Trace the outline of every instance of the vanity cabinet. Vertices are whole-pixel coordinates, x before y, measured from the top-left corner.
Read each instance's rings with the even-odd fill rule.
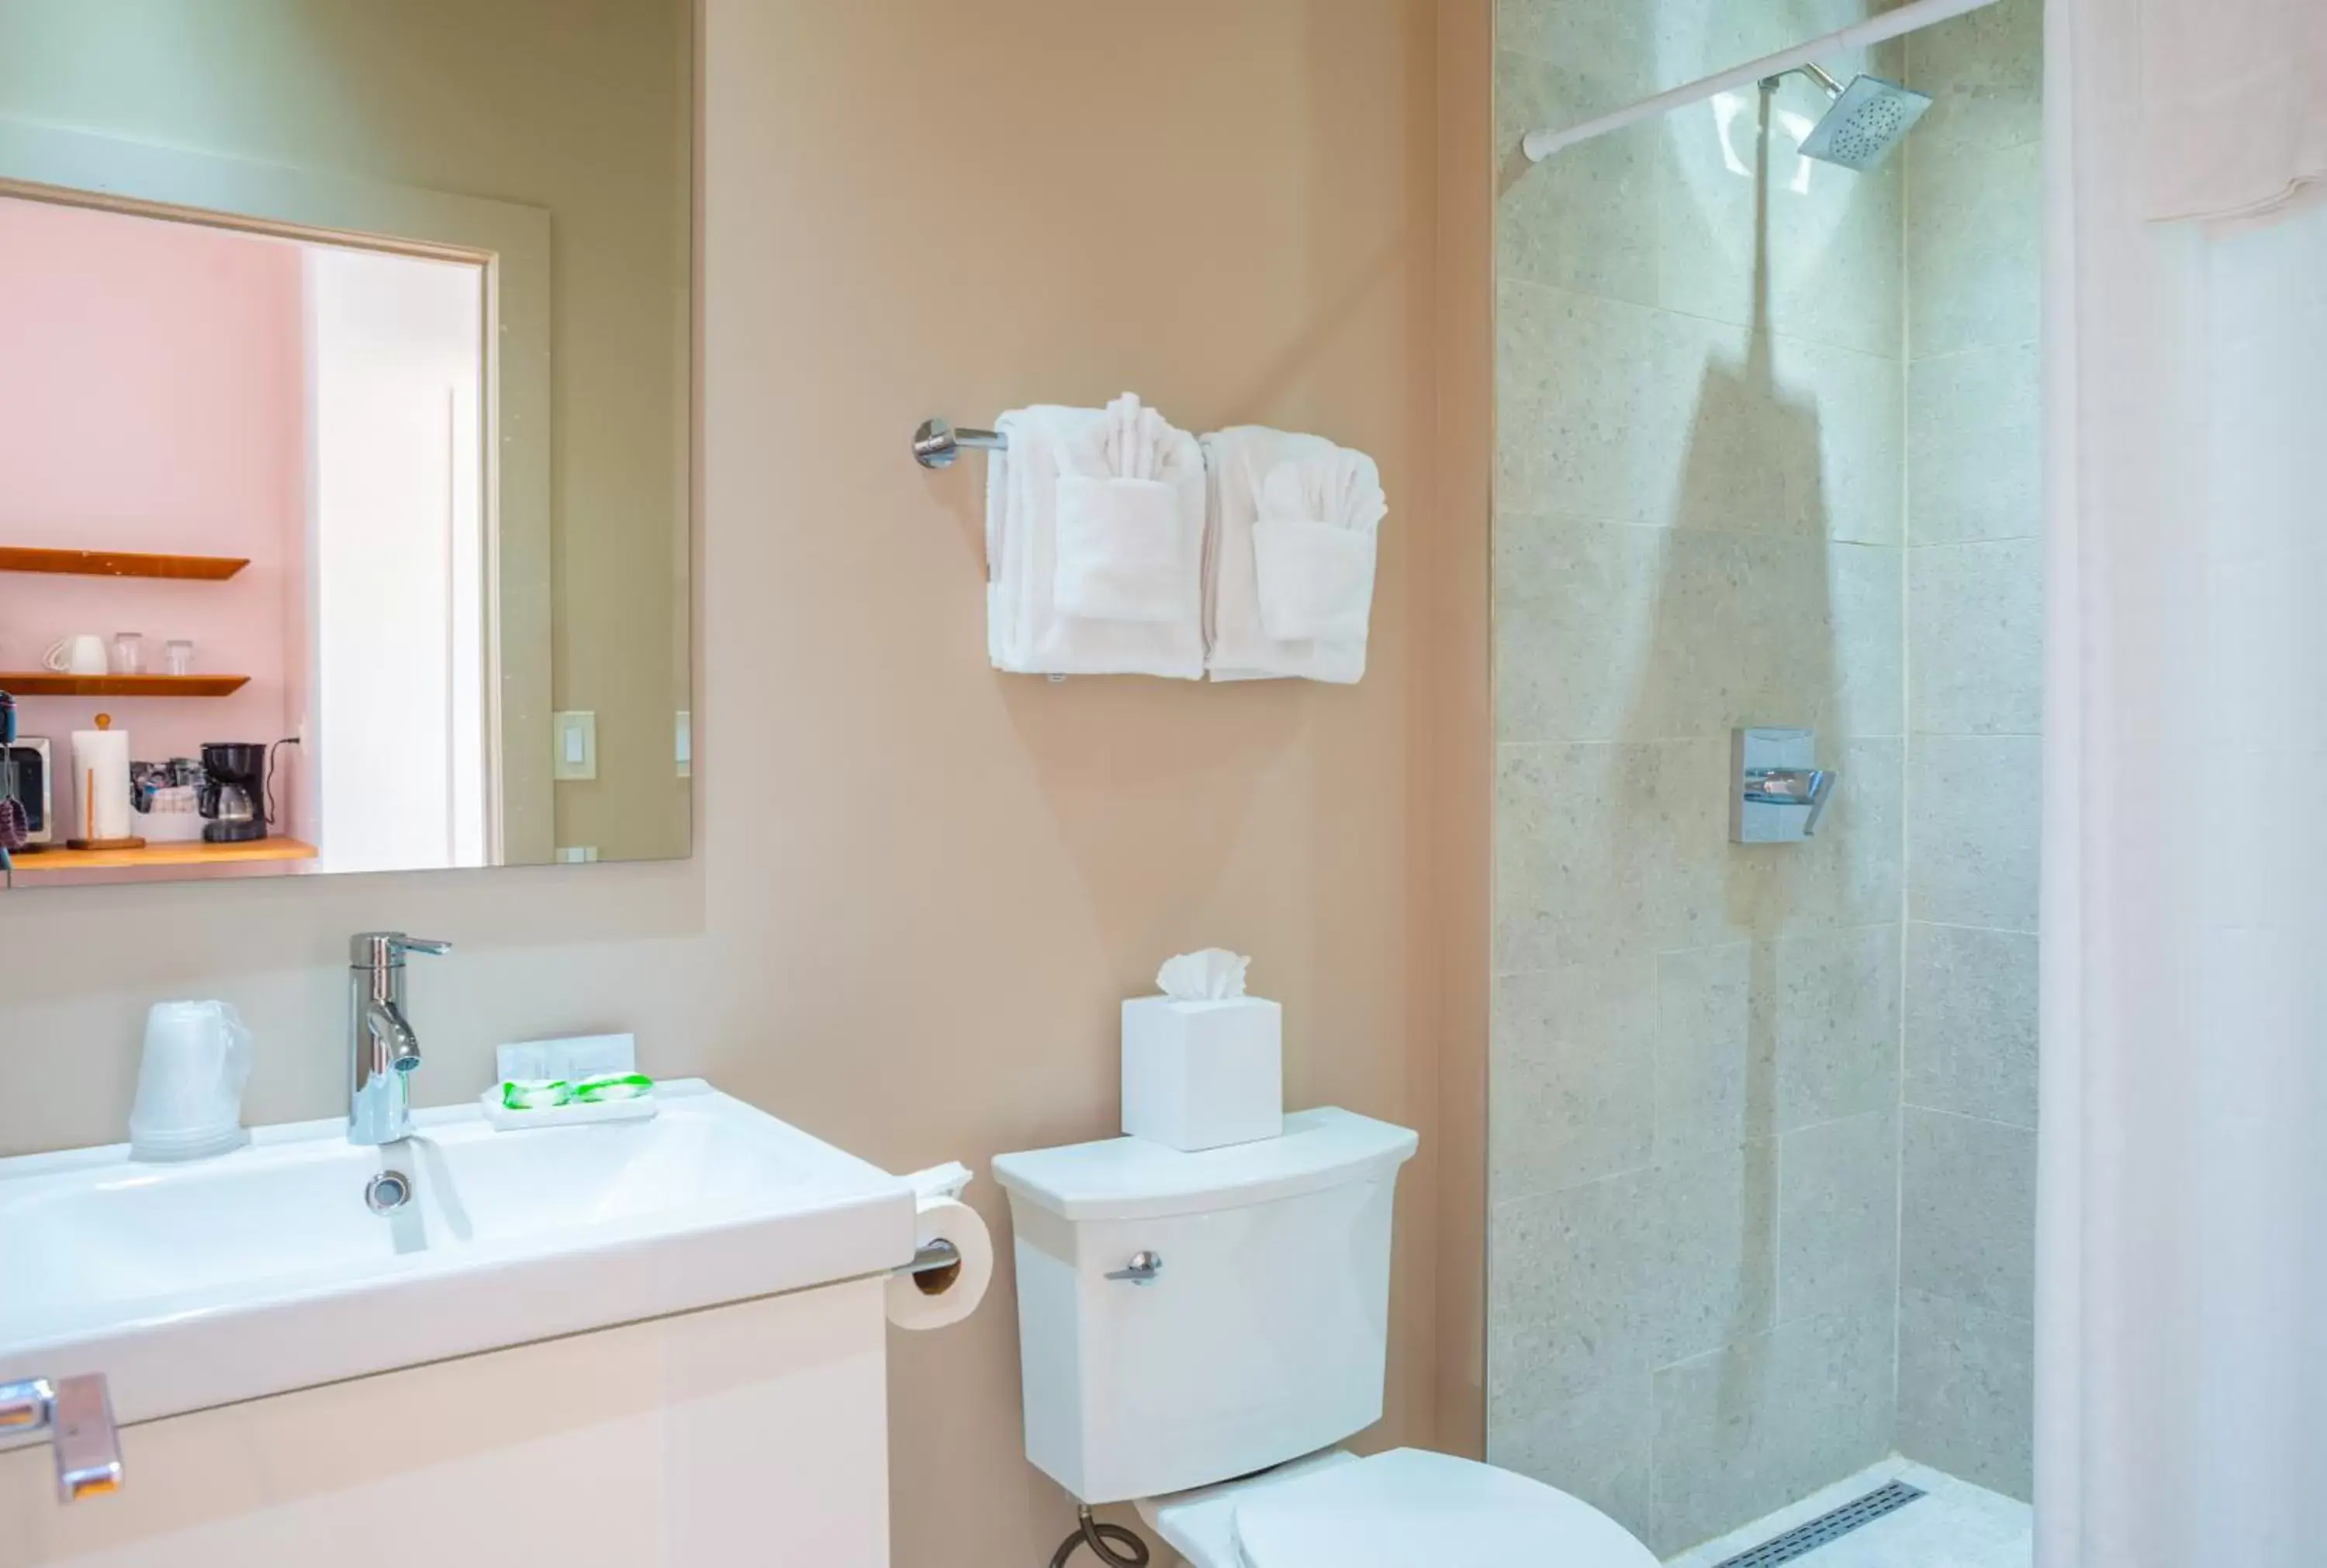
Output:
[[[145,1423],[122,1430],[126,1483],[120,1494],[61,1507],[45,1446],[0,1451],[0,1568],[884,1568],[888,1562],[883,1284],[876,1279],[848,1282],[399,1370]]]

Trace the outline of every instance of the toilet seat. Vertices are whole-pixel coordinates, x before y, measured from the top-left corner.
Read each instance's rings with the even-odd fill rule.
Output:
[[[1612,1519],[1575,1498],[1519,1475],[1452,1456],[1414,1450],[1401,1450],[1318,1470],[1278,1485],[1255,1489],[1235,1505],[1235,1535],[1244,1568],[1655,1568],[1659,1559]]]

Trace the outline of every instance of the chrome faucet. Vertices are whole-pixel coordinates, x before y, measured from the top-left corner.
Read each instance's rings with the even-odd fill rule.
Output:
[[[9,1446],[7,1439],[44,1434],[54,1449],[59,1500],[66,1503],[120,1490],[123,1469],[106,1377],[98,1374],[65,1378],[0,1382],[0,1447]]]
[[[449,943],[407,937],[402,932],[369,932],[357,935],[350,941],[350,1013],[351,1063],[349,1142],[378,1146],[410,1135],[408,1075],[422,1063],[419,1044],[404,1013],[405,957],[410,952],[441,956],[452,950]]]

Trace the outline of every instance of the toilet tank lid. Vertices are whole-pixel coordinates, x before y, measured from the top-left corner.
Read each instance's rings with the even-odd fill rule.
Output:
[[[999,1156],[993,1160],[994,1177],[1016,1199],[1030,1201],[1070,1221],[1154,1218],[1263,1203],[1391,1172],[1415,1153],[1419,1140],[1415,1132],[1332,1106],[1288,1114],[1280,1137],[1189,1153],[1131,1136]]]

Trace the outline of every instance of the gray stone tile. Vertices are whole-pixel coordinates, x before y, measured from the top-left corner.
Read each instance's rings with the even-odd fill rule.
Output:
[[[2042,807],[2042,742],[2035,736],[1918,736],[1911,742],[1907,861],[1909,918],[1934,923],[2032,932],[2036,930]]]
[[[1660,222],[1669,175],[1661,127],[1646,125],[1583,143],[1544,163],[1511,172],[1498,204],[1497,230],[1499,276],[1653,305],[1659,303]],[[1578,117],[1570,105],[1591,95],[1569,65],[1506,49],[1496,61],[1499,148],[1510,149],[1529,130]]]
[[[1493,587],[1497,731],[1507,741],[1564,742],[1665,739],[1659,694],[1684,683],[1690,658],[1679,623],[1659,619],[1659,597],[1674,540],[1669,529],[1570,518],[1504,513],[1495,518]]]
[[[2033,1496],[2033,1330],[2030,1322],[1915,1291],[1902,1292],[1900,1311],[1898,1448],[1910,1458],[2023,1501]]]
[[[1976,350],[1914,361],[1909,366],[1907,427],[1908,540],[1913,546],[2035,537],[2042,533],[2042,378],[2040,346],[2033,342]]]
[[[1783,337],[1754,348],[1746,326],[1507,277],[1500,289],[1498,503],[1501,509],[1738,533],[1827,537],[1863,543],[1901,542],[1904,388],[1897,359]]]
[[[1696,438],[1700,388],[1709,365],[1743,362],[1743,330],[1621,301],[1506,279],[1500,289],[1498,379],[1499,506],[1511,511],[1578,515],[1608,520],[1668,525],[1675,520],[1677,487],[1700,443]],[[1724,463],[1707,448],[1700,461],[1717,471],[1743,472],[1752,438],[1724,429],[1718,434],[1730,448]]]
[[[1606,1380],[1649,1367],[1651,1327],[1643,1297],[1649,1275],[1644,1173],[1633,1172],[1540,1196],[1495,1205],[1491,1217],[1488,1355],[1490,1420],[1503,1428],[1534,1420],[1537,1414],[1580,1399]]]
[[[1559,98],[1545,106],[1563,122],[1607,112],[1659,89],[1659,28],[1664,17],[1657,7],[1578,5],[1568,0],[1498,0],[1497,42],[1502,50],[1526,54],[1556,70]]]
[[[2033,340],[1916,359],[1909,363],[1907,415],[1911,433],[1940,433],[2037,427],[2043,419],[2042,344]],[[1950,542],[1918,537],[1914,543]]]
[[[1683,1360],[1766,1330],[1774,1321],[1778,1227],[1778,1148],[1773,1140],[1677,1158],[1660,1162],[1647,1178],[1646,1284],[1638,1307],[1649,1322],[1649,1352],[1652,1366]]]
[[[1917,359],[1970,349],[2028,342],[2040,333],[2042,194],[2041,141],[1993,147],[1937,142],[1918,145],[1911,139],[1910,197],[1906,247],[1909,294],[1909,357]]]
[[[1728,756],[1725,741],[1503,748],[1498,826],[1499,961],[1506,970],[1547,969],[1597,960],[1645,941],[1656,948],[1696,946],[1717,939],[1726,922],[1726,814],[1720,784]]]
[[[1860,543],[1901,543],[1904,387],[1898,359],[1783,335],[1767,339],[1766,352],[1739,346],[1734,325],[1724,327],[1704,360],[1688,453],[1693,466],[1683,477],[1675,525],[1730,527],[1740,531],[1803,533]]]
[[[2042,517],[2042,433],[2039,424],[1925,429],[1911,426],[1908,455],[1909,535],[1917,546],[2034,537],[2041,532]]]
[[[1894,736],[1907,733],[1902,662],[1905,639],[1902,557],[1900,550],[1838,542],[1827,547],[1824,586],[1833,669],[1830,697],[1803,711],[1813,713],[1812,725],[1834,739]]]
[[[1491,835],[1492,866],[1492,967],[1497,974],[1537,971],[1548,966],[1546,921],[1538,914],[1537,867],[1551,829],[1545,817],[1542,746],[1503,743],[1496,747],[1496,793]]]
[[[1651,1153],[1657,1010],[1656,959],[1644,950],[1612,961],[1496,978],[1492,996],[1490,1116],[1491,1191],[1498,1203],[1546,1192],[1648,1164]]]
[[[1896,925],[1834,930],[1782,938],[1776,956],[1776,1110],[1781,1132],[1887,1108],[1896,1103],[1901,1032],[1899,930]]]
[[[2033,1316],[2036,1134],[2029,1129],[1910,1107],[1903,1110],[1901,1245],[1902,1287],[2011,1317]]]
[[[1911,1105],[2032,1128],[2036,1125],[2038,1100],[2038,938],[2031,934],[1914,923],[1908,926],[1906,949],[1906,1007],[1903,1100]]]
[[[1906,150],[1911,161],[1920,147],[1959,145],[1983,146],[2025,145],[2042,136],[2042,0],[2005,0],[2000,4],[1919,32],[1906,39],[1906,84],[1934,98],[1934,104],[1917,126]]]
[[[1655,1518],[1645,1540],[1659,1554],[1672,1554],[1771,1511],[1827,1482],[1881,1458],[1890,1449],[1894,1413],[1892,1319],[1886,1312],[1863,1318],[1841,1316],[1799,1321],[1655,1374],[1657,1420],[1654,1453]]]
[[[1674,80],[1689,80],[1840,29],[1882,8],[1878,0],[1659,0],[1664,25],[1659,38]],[[1894,42],[1871,48],[1837,52],[1825,61],[1829,70],[1846,81],[1858,71],[1875,71],[1897,80],[1905,65],[1902,47]],[[1796,101],[1814,110],[1818,101],[1803,83],[1804,92]]]
[[[1654,1415],[1650,1373],[1644,1369],[1616,1373],[1562,1404],[1523,1411],[1500,1411],[1491,1416],[1487,1438],[1487,1459],[1490,1463],[1557,1488],[1603,1510],[1635,1534],[1648,1528],[1651,1514],[1650,1470]]]
[[[1658,1034],[1655,1122],[1656,1149],[1661,1157],[1739,1146],[1776,1131],[1775,952],[1770,944],[1742,943],[1662,954],[1658,959]]]
[[[1896,1112],[1888,1109],[1788,1134],[1780,1142],[1780,1238],[1778,1307],[1780,1322],[1836,1313],[1881,1317],[1892,1311],[1898,1290],[1898,1127]]]
[[[1903,610],[1899,552],[1892,547],[1663,528],[1506,513],[1496,520],[1495,620],[1498,732],[1509,742],[1647,741],[1720,734],[1756,715],[1780,712],[1836,736],[1902,733],[1904,723],[1900,663]]]
[[[1911,731],[1918,734],[2033,734],[2041,733],[2042,712],[2043,545],[2032,539],[1922,546],[1908,551]]]

